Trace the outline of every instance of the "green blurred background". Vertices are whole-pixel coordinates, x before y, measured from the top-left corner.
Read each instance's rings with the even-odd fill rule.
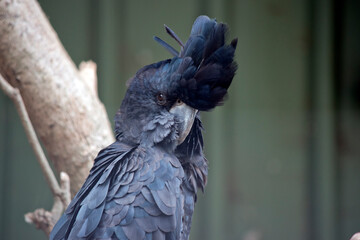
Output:
[[[136,1],[52,1],[40,0],[41,5],[66,49],[77,65],[84,60],[93,60],[98,64],[99,93],[111,120],[120,104],[125,92],[125,83],[141,66],[171,57],[168,53],[151,38],[156,35],[177,46],[166,34],[163,28],[164,23],[171,27],[183,40],[187,39],[193,21],[198,15],[206,14],[230,25],[230,37],[239,37],[239,42],[236,57],[239,66],[226,105],[202,116],[205,127],[205,150],[210,163],[209,181],[204,195],[200,194],[194,217],[191,239],[280,240],[290,239],[294,240],[313,239],[322,240],[349,239],[353,233],[360,231],[360,12],[360,1],[354,0],[337,1],[321,0],[290,1],[286,0],[233,0],[217,1],[213,0],[181,1],[170,0]],[[46,239],[43,233],[24,222],[23,214],[41,207],[50,209],[52,205],[52,196],[28,143],[13,104],[4,94],[0,94],[0,239]]]

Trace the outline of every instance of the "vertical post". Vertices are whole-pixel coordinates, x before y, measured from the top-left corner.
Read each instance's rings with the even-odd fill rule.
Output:
[[[336,205],[336,155],[335,132],[335,108],[334,102],[333,49],[333,5],[331,0],[320,0],[312,2],[312,59],[310,62],[312,87],[312,121],[313,119],[312,128],[311,157],[310,172],[312,170],[310,184],[312,205],[310,214],[312,223],[312,239],[327,240],[333,240],[337,239]]]

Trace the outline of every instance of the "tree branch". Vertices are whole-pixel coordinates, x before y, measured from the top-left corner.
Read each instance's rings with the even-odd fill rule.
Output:
[[[71,194],[74,195],[80,188],[88,175],[98,151],[113,142],[114,138],[109,120],[104,106],[99,99],[96,90],[96,66],[93,62],[80,66],[81,71],[78,70],[63,47],[41,8],[36,0],[15,0],[11,1],[0,1],[0,72],[12,87],[17,88],[20,92],[33,126],[57,173],[66,172],[71,180]]]
[[[40,143],[37,137],[34,129],[32,125],[25,106],[20,93],[18,89],[14,88],[5,80],[0,73],[0,87],[4,92],[14,103],[19,115],[29,142],[31,146],[40,165],[47,182],[54,196],[55,195],[61,195],[61,189],[51,168],[41,147]]]
[[[4,92],[14,103],[24,128],[29,142],[33,150],[47,182],[54,197],[54,204],[51,212],[46,211],[43,209],[37,209],[32,213],[28,213],[24,216],[26,222],[35,224],[37,228],[41,229],[48,235],[49,235],[54,225],[61,215],[62,211],[67,207],[70,201],[70,181],[69,176],[62,171],[60,176],[61,182],[61,187],[59,185],[40,144],[30,120],[25,106],[20,93],[18,89],[14,88],[5,80],[0,73],[0,87]]]
[[[54,224],[70,201],[70,193],[74,196],[84,182],[93,164],[93,160],[100,149],[104,148],[115,140],[112,131],[110,123],[104,106],[98,98],[97,89],[96,64],[92,62],[85,63],[80,65],[80,72],[76,67],[62,45],[44,13],[36,0],[6,0],[0,2],[0,74],[4,77],[0,77],[0,87],[14,102],[26,131],[27,136],[43,171],[54,197],[54,202],[51,212],[40,209],[26,215],[24,220],[34,224],[49,234]],[[56,170],[60,175],[61,184],[59,185],[40,146],[40,140]]]

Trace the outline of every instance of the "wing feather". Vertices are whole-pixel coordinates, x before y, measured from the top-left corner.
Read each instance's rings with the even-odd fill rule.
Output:
[[[181,182],[184,175],[181,165],[177,159],[163,152],[159,149],[143,149],[139,147],[126,147],[115,143],[106,150],[101,151],[98,156],[87,180],[82,188],[73,200],[68,209],[54,228],[49,239],[74,239],[95,238],[108,239],[112,238],[125,239],[172,239],[179,234],[181,222],[176,221],[180,216],[183,207],[179,204]],[[120,146],[119,153],[115,150]]]

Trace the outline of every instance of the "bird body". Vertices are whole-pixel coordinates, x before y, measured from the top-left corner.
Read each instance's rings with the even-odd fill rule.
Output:
[[[59,223],[63,222],[65,225],[57,224],[54,230],[61,234],[68,224],[73,225],[66,238],[73,239],[179,239],[180,228],[181,216],[181,200],[180,185],[184,176],[184,172],[178,159],[156,147],[133,147],[116,142],[100,152],[86,182],[69,206]],[[54,235],[53,239],[61,239],[62,236]]]
[[[130,81],[128,89],[115,119],[116,142],[99,152],[87,179],[51,232],[50,239],[108,239],[135,240],[139,239],[156,240],[185,240],[189,238],[192,217],[198,188],[203,190],[206,184],[208,163],[203,153],[202,125],[199,116],[199,111],[207,111],[222,103],[235,73],[236,65],[233,60],[237,40],[232,41],[230,45],[225,44],[226,25],[217,22],[205,16],[199,16],[194,24],[189,39],[179,53],[164,42],[161,43],[175,55],[173,58],[146,66],[138,71]],[[181,42],[173,32],[167,28],[168,32],[181,44]]]

